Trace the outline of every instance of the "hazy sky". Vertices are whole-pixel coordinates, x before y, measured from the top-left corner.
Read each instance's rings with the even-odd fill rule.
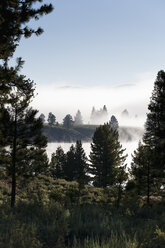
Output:
[[[27,40],[22,39],[20,44],[14,57],[22,56],[26,62],[22,72],[36,82],[38,95],[35,100],[34,105],[42,112],[52,111],[60,118],[70,112],[75,112],[78,107],[83,111],[86,119],[93,105],[98,105],[95,107],[102,107],[105,103],[113,115],[115,111],[119,112],[126,107],[133,114],[145,114],[157,72],[165,67],[165,0],[56,0],[52,2],[55,9],[51,14],[42,18],[36,22],[31,22],[31,25],[41,26],[45,30],[44,34],[39,37],[33,37]],[[88,112],[84,108],[88,106]],[[121,90],[121,86],[125,87]],[[129,85],[134,85],[133,88]]]
[[[165,20],[164,16],[165,12],[165,0],[56,0],[52,0],[55,9],[51,14],[40,19],[39,21],[31,23],[31,25],[39,25],[44,28],[45,32],[39,37],[34,37],[26,40],[22,40],[21,44],[17,50],[16,56],[22,56],[26,62],[23,71],[38,84],[54,84],[86,86],[92,86],[101,85],[106,86],[120,84],[125,84],[138,82],[139,78],[144,74],[149,73],[156,74],[158,70],[164,69],[165,61],[165,51],[164,47],[165,41]]]

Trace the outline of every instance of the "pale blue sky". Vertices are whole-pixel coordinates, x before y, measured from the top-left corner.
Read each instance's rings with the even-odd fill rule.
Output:
[[[22,56],[26,62],[23,71],[26,75],[35,81],[39,85],[46,85],[51,84],[60,85],[83,86],[108,86],[135,83],[144,76],[149,74],[156,75],[159,69],[164,69],[165,63],[165,0],[57,0],[52,1],[55,9],[51,14],[40,19],[36,24],[32,23],[32,25],[38,25],[44,28],[45,32],[39,37],[33,37],[22,41],[16,52],[16,56]]]

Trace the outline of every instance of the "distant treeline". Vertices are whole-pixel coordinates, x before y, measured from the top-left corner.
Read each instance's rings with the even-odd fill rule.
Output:
[[[48,142],[70,142],[80,140],[86,141],[90,141],[92,137],[97,126],[93,125],[88,125],[74,126],[70,129],[68,129],[64,127],[61,125],[57,126],[53,126],[47,125],[45,124],[43,128],[43,134],[48,138]]]
[[[49,143],[50,142],[75,142],[78,140],[87,141],[85,142],[91,141],[95,131],[98,126],[99,125],[82,125],[74,126],[70,129],[68,129],[64,127],[61,125],[57,126],[53,126],[46,124],[45,124],[43,128],[43,133],[47,138]],[[125,141],[132,141],[136,139],[138,137],[139,140],[142,137],[143,133],[143,128],[129,127],[119,127],[119,134],[120,140]]]

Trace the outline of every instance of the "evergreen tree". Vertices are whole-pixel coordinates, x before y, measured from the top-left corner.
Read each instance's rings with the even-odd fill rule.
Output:
[[[42,112],[39,117],[42,121],[44,124],[45,120],[45,116]]]
[[[118,122],[115,116],[113,115],[112,114],[110,122],[109,123],[109,124],[114,131],[118,130],[119,127]]]
[[[48,120],[47,120],[49,125],[54,125],[56,120],[56,118],[54,114],[53,115],[51,111],[48,115]]]
[[[95,129],[96,130],[93,137],[93,141],[91,145],[91,151],[90,156],[91,166],[90,164],[91,169],[91,173],[94,177],[93,178],[93,182],[94,186],[101,187],[106,187],[112,185],[116,185],[116,181],[118,170],[118,168],[122,166],[126,158],[123,154],[124,151],[118,140],[118,133],[117,131],[113,131],[111,127],[107,124],[102,125]]]
[[[58,147],[55,153],[52,154],[51,159],[50,166],[50,170],[51,174],[55,179],[64,178],[64,169],[66,161],[66,156],[62,148],[60,147]]]
[[[1,0],[0,3],[0,107],[1,111],[0,120],[1,122],[3,117],[2,114],[3,110],[10,101],[11,104],[11,94],[10,94],[15,86],[19,91],[19,89],[23,90],[24,86],[22,83],[22,78],[18,73],[23,64],[22,58],[17,58],[17,62],[15,67],[9,67],[8,62],[13,55],[17,46],[19,45],[20,38],[23,36],[27,38],[31,36],[34,32],[37,35],[41,34],[43,30],[40,28],[36,29],[36,30],[27,26],[30,20],[35,19],[33,20],[38,20],[43,14],[47,14],[51,12],[53,8],[51,4],[46,4],[40,5],[38,4],[34,6],[33,4],[37,2],[43,2],[43,0],[27,0],[23,1],[13,0],[5,1],[7,0]],[[0,130],[1,135],[3,130]]]
[[[153,163],[155,168],[159,173],[159,177],[163,183],[164,178],[165,166],[165,72],[163,71],[159,71],[154,85],[154,89],[152,95],[149,106],[148,105],[149,112],[147,115],[147,120],[145,126],[144,142],[149,146],[154,153],[155,155],[154,160],[152,160]]]
[[[66,154],[66,161],[64,169],[64,178],[68,181],[75,181],[76,179],[76,170],[75,155],[75,149],[74,145],[71,145],[70,149],[69,150]]]
[[[9,97],[7,107],[2,111],[5,112],[5,118],[3,112],[3,121],[1,125],[2,130],[5,130],[5,138],[6,136],[5,144],[3,144],[3,149],[6,153],[7,162],[2,164],[3,168],[6,168],[7,171],[12,178],[11,207],[14,207],[15,203],[16,187],[16,179],[19,175],[24,176],[35,175],[33,174],[40,173],[44,168],[39,166],[41,160],[43,166],[47,166],[47,157],[45,151],[45,149],[47,142],[46,138],[42,135],[41,131],[42,127],[42,122],[39,118],[35,118],[38,111],[31,109],[33,108],[28,108],[34,93],[34,85],[30,80],[26,80],[24,76],[20,75],[15,79],[24,85],[23,89],[18,88],[14,88]],[[6,147],[7,144],[10,148],[8,151]]]
[[[93,106],[91,114],[90,119],[93,124],[99,123],[99,124],[103,122],[107,121],[108,112],[107,109],[106,105],[104,105],[103,108],[102,108],[99,110],[95,110],[95,109]]]
[[[75,122],[74,120],[75,125],[82,125],[83,123],[82,116],[80,110],[78,110],[75,117]]]
[[[87,157],[86,157],[84,149],[83,149],[81,141],[77,141],[75,147],[73,144],[70,148],[66,155],[66,163],[64,169],[64,178],[69,181],[77,181],[79,185],[79,190],[81,190],[84,186],[86,184],[89,182],[89,177],[87,174],[89,170],[88,168],[89,166],[87,162]]]
[[[76,177],[76,181],[78,182],[79,186],[79,190],[83,189],[85,185],[86,184],[87,184],[89,180],[89,176],[87,174],[89,171],[87,160],[87,158],[84,149],[83,149],[81,141],[77,141],[75,147],[75,161]]]
[[[157,173],[154,167],[152,162],[154,157],[154,154],[150,147],[142,144],[143,143],[139,143],[138,147],[136,151],[135,150],[133,156],[133,160],[131,164],[131,174],[133,177],[135,181],[138,194],[138,195],[143,196],[147,196],[147,204],[151,203],[150,202],[150,199],[151,193],[155,193],[157,190],[157,185],[159,185],[159,182],[157,177]]]
[[[128,173],[126,171],[126,165],[123,166],[122,164],[120,167],[119,165],[116,169],[116,171],[115,182],[118,190],[117,199],[117,208],[121,207],[120,206],[120,204],[122,196],[123,189],[125,185],[124,185],[128,179]]]
[[[103,107],[103,110],[102,111],[104,116],[107,116],[108,114],[107,108],[105,104]]]
[[[12,57],[15,50],[19,43],[21,36],[28,38],[34,33],[38,35],[42,33],[41,27],[36,30],[29,28],[26,24],[32,19],[38,20],[43,14],[47,14],[52,11],[52,5],[45,4],[35,8],[32,4],[44,2],[41,0],[27,0],[23,1],[13,0],[5,1],[7,0],[1,0],[0,3],[0,136],[1,140],[0,145],[0,162],[3,169],[5,168],[12,177],[11,205],[13,208],[15,204],[16,184],[16,179],[19,174],[22,176],[33,175],[40,172],[44,168],[40,166],[42,160],[42,165],[47,165],[47,157],[45,153],[46,139],[41,133],[42,125],[41,120],[36,118],[37,111],[28,108],[28,106],[34,93],[33,82],[25,79],[25,76],[19,74],[19,71],[23,64],[22,58],[18,59],[15,67],[9,67],[8,62],[9,58]],[[6,149],[7,145],[10,149]]]
[[[73,125],[73,120],[71,115],[69,113],[68,116],[67,114],[63,120],[63,126],[68,129],[70,129]]]
[[[25,0],[21,1],[17,0],[1,0],[0,3],[0,61],[1,59],[5,61],[5,63],[8,59],[8,58],[12,56],[20,40],[21,36],[23,36],[27,38],[31,36],[33,34],[39,35],[44,31],[40,28],[37,28],[36,30],[32,28],[27,26],[27,24],[31,20],[37,20],[42,16],[51,12],[53,8],[51,4],[43,4],[39,6],[39,3],[43,2],[43,0]],[[37,7],[35,8],[33,4],[37,2],[38,2]]]

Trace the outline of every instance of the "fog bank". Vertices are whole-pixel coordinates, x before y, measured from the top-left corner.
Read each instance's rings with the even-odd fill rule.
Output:
[[[46,120],[49,112],[51,112],[55,115],[58,122],[62,122],[62,121],[66,114],[71,114],[73,119],[78,109],[80,110],[83,118],[84,123],[90,123],[90,117],[93,105],[97,109],[99,109],[106,105],[108,112],[108,120],[110,119],[111,115],[115,115],[117,117],[120,126],[143,126],[146,118],[147,108],[150,98],[153,87],[154,82],[153,78],[147,80],[141,81],[135,84],[125,85],[120,86],[102,87],[83,87],[57,86],[53,84],[46,86],[41,86],[37,87],[38,94],[35,98],[32,104],[35,108],[39,109],[39,113],[44,113],[46,116]],[[129,118],[123,118],[120,113],[125,109],[127,109],[129,113]]]

